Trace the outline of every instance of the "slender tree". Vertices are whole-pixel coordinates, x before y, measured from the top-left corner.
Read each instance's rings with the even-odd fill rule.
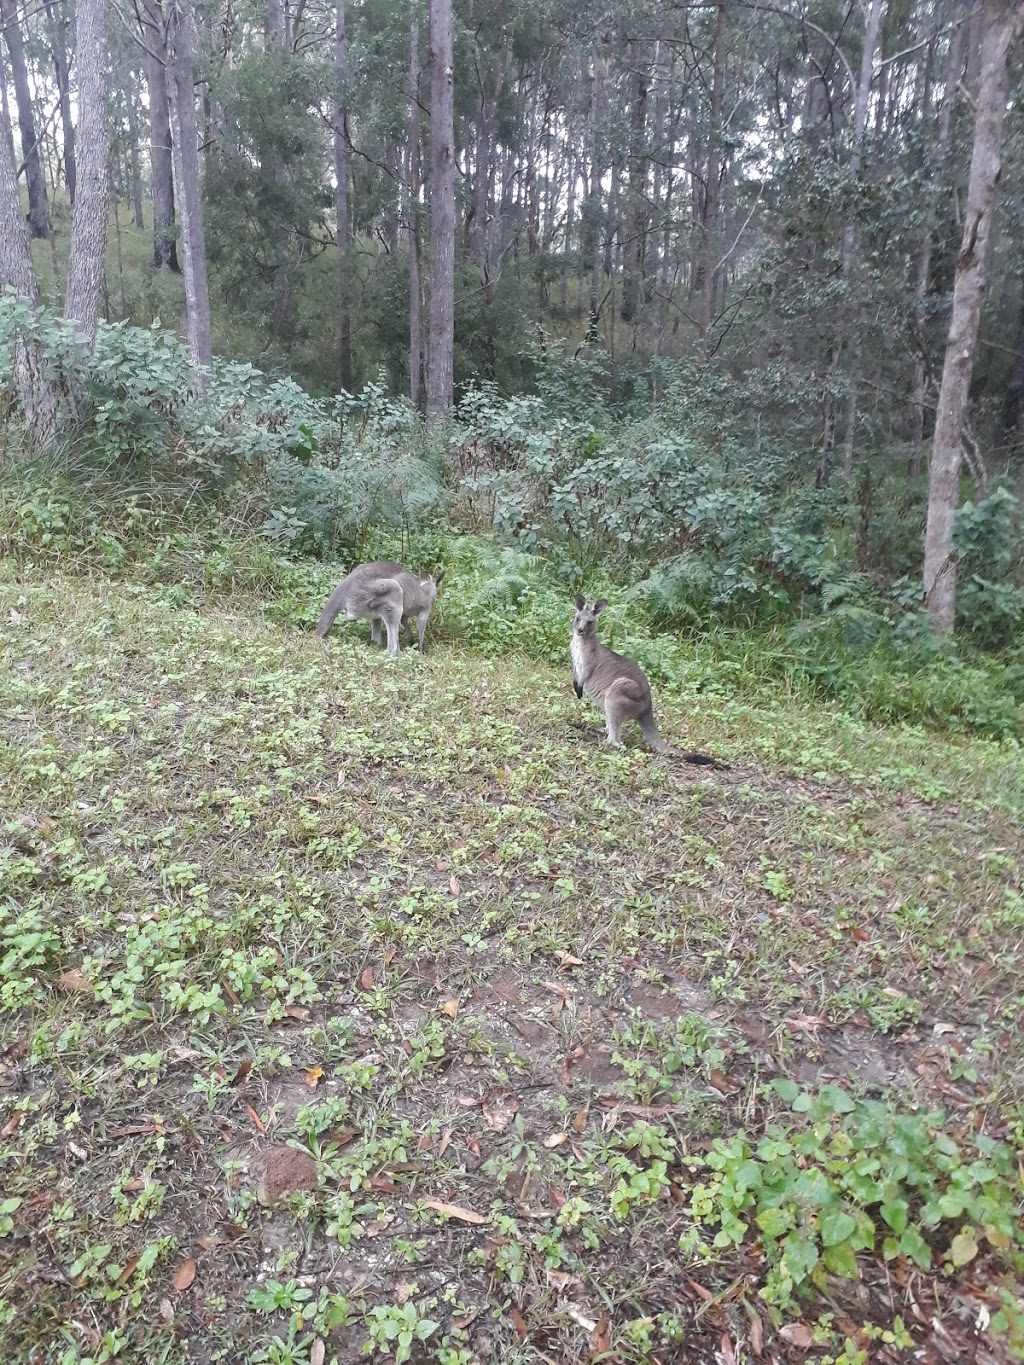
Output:
[[[75,131],[72,119],[70,97],[70,79],[67,38],[68,21],[66,0],[44,0],[48,34],[58,91],[63,139],[63,154],[64,176],[70,202],[74,205],[76,190]]]
[[[191,42],[192,15],[186,0],[168,0],[168,46],[170,61],[168,84],[171,104],[172,134],[177,204],[180,212],[189,350],[198,387],[204,384],[204,370],[212,364],[212,333],[201,190]]]
[[[410,399],[414,407],[419,407],[422,369],[420,235],[420,116],[419,96],[420,76],[420,31],[418,10],[414,7],[410,30],[409,93],[410,103],[408,149],[409,275],[409,359]]]
[[[0,283],[33,308],[40,304],[38,282],[32,260],[26,223],[23,217],[5,113],[0,148]],[[38,447],[47,445],[57,433],[60,420],[60,390],[49,372],[44,347],[34,336],[18,335],[14,349],[14,379],[22,415],[31,443]]]
[[[109,202],[109,120],[107,106],[108,54],[105,0],[76,0],[75,8],[78,97],[77,193],[73,216],[65,307],[65,314],[91,346],[95,336],[103,278]]]
[[[339,381],[342,391],[350,391],[352,387],[351,327],[349,264],[349,180],[346,102],[347,59],[346,42],[346,0],[336,0],[335,73],[338,89],[338,100],[335,110],[334,139],[336,189],[336,232],[338,256],[339,296]]]
[[[934,628],[942,633],[953,630],[956,612],[957,568],[953,542],[954,519],[959,504],[963,427],[986,280],[997,184],[1001,173],[1003,124],[1006,114],[1009,58],[1024,29],[1024,3],[1007,0],[985,0],[979,77],[973,144],[962,240],[956,265],[953,299],[931,452],[923,577],[925,599]]]
[[[452,61],[453,28],[451,0],[430,0],[429,26],[431,146],[430,217],[430,310],[426,413],[428,422],[435,420],[452,406],[453,396],[455,213],[454,87]]]
[[[0,15],[3,21],[3,30],[10,60],[21,142],[21,153],[27,185],[29,206],[28,221],[32,237],[47,238],[51,231],[50,215],[46,192],[39,137],[37,133],[23,39],[16,0],[0,0]]]
[[[150,163],[154,243],[154,266],[160,270],[178,271],[170,116],[169,109],[167,23],[161,0],[139,0],[136,11],[143,48],[143,68],[147,87],[150,129]]]

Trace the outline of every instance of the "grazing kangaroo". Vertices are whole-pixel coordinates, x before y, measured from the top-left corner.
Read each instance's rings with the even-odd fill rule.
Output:
[[[620,745],[622,723],[636,719],[650,747],[660,753],[672,753],[689,763],[728,767],[707,754],[674,750],[661,739],[654,717],[651,688],[647,677],[636,663],[605,646],[596,637],[597,618],[606,608],[607,602],[601,599],[588,607],[585,597],[578,593],[575,600],[577,609],[570,643],[574,687],[578,698],[585,695],[604,710],[609,744]]]
[[[431,578],[418,579],[403,566],[394,562],[378,561],[357,566],[334,590],[321,613],[315,632],[318,637],[324,637],[340,613],[344,612],[348,619],[364,618],[371,620],[371,635],[374,644],[381,644],[381,621],[387,633],[387,649],[392,656],[399,653],[399,636],[401,624],[406,621],[412,642],[411,618],[415,617],[418,625],[419,649],[423,653],[425,630],[444,571]]]

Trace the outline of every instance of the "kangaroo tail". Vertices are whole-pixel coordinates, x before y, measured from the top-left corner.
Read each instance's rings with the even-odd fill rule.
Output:
[[[343,608],[345,594],[342,590],[343,585],[339,585],[330,596],[321,614],[315,629],[316,636],[323,638],[327,633]]]
[[[638,723],[647,741],[653,750],[660,753],[670,752],[670,746],[665,743],[661,737],[655,721],[652,709],[638,719]]]
[[[676,751],[678,757],[688,763],[699,765],[710,766],[719,770],[729,770],[731,766],[707,754],[695,751],[682,752]]]

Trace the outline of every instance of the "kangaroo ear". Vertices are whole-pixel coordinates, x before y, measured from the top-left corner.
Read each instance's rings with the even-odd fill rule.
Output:
[[[439,587],[445,575],[446,571],[443,569],[438,572],[434,578],[435,587]]]
[[[593,611],[595,615],[599,615],[606,609],[607,605],[606,600],[602,599],[593,604]]]
[[[577,593],[575,599],[575,603],[577,610],[583,610],[586,605],[586,599],[582,593]]]

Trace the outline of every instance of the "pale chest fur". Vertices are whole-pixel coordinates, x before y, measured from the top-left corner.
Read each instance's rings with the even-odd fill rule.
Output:
[[[573,632],[570,644],[570,651],[571,655],[574,681],[581,686],[584,684],[587,674],[584,647],[584,643],[581,637]]]

